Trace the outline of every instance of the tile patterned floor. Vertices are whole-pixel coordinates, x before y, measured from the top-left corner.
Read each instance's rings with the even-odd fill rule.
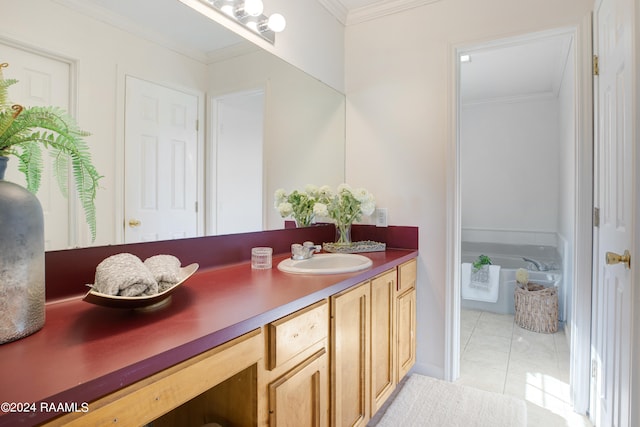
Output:
[[[462,310],[461,321],[461,373],[458,383],[486,390],[520,397],[527,402],[528,420],[528,427],[591,427],[589,420],[585,417],[574,413],[570,405],[569,390],[569,347],[563,330],[553,334],[533,333],[514,324],[514,315],[503,315],[471,310]]]

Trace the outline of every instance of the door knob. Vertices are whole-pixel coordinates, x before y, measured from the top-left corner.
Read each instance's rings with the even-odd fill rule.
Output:
[[[630,252],[626,249],[623,255],[612,252],[606,252],[606,263],[610,265],[621,263],[624,263],[627,269],[630,269],[630,265],[631,261]]]
[[[141,225],[141,221],[136,219],[130,219],[128,225],[129,223],[129,226],[133,228],[133,227],[137,227]]]

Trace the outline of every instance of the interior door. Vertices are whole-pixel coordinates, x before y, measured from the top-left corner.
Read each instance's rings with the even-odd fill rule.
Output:
[[[633,8],[630,0],[601,0],[595,5],[594,46],[598,59],[599,76],[595,80],[596,106],[596,193],[594,199],[599,211],[599,226],[595,227],[592,346],[593,379],[592,388],[592,419],[598,427],[628,426],[630,421],[631,361],[631,336],[632,313],[631,296],[632,272],[626,257],[632,243],[632,202],[634,198],[632,187],[633,128],[632,61],[632,24]]]
[[[50,57],[3,44],[0,44],[2,55],[1,62],[10,64],[3,70],[4,78],[16,78],[19,82],[9,88],[9,94],[11,101],[26,106],[57,106],[69,111],[70,103],[70,87],[71,77],[70,64]],[[45,250],[65,249],[76,244],[70,234],[72,217],[70,213],[69,200],[73,197],[73,186],[68,186],[70,194],[70,199],[66,199],[59,190],[57,181],[53,174],[53,169],[48,155],[43,153],[44,166],[41,185],[37,195],[43,209],[45,232]],[[5,179],[21,185],[26,186],[26,181],[23,174],[18,171],[18,158],[11,157]]]
[[[214,100],[214,121],[216,152],[216,177],[216,219],[212,222],[216,224],[215,234],[228,234],[242,232],[259,231],[263,229],[263,144],[264,112],[264,91],[256,90],[226,95]]]
[[[198,230],[197,198],[198,190],[198,132],[197,128],[198,106],[198,96],[135,78],[128,75],[126,79],[125,122],[125,243],[196,237]]]

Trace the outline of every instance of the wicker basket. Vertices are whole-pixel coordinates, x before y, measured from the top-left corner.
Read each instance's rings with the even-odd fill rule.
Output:
[[[558,295],[556,287],[546,287],[532,283],[528,283],[528,290],[516,285],[514,297],[515,301],[515,323],[522,328],[535,332],[548,333],[555,333],[558,329]]]

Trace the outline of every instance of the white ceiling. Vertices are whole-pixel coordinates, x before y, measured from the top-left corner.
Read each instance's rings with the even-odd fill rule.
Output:
[[[461,89],[464,103],[475,103],[514,98],[557,95],[571,44],[571,36],[555,34],[536,39],[521,38],[517,41],[494,43],[490,46],[468,49],[465,53],[471,54],[471,62],[461,64]],[[55,0],[62,4],[106,22],[155,41],[209,63],[226,52],[252,48],[245,40],[176,0],[147,0],[125,1],[101,0]],[[332,14],[341,13],[345,21],[356,18],[360,20],[376,19],[375,17],[442,0],[319,0]]]
[[[494,46],[468,50],[464,52],[470,55],[471,61],[460,64],[461,82],[460,90],[463,104],[469,104],[521,99],[548,97],[557,97],[559,92],[571,49],[572,37],[566,33],[509,42]]]
[[[221,50],[228,50],[241,45],[246,47],[250,45],[244,38],[229,30],[177,0],[141,0],[129,1],[99,0],[54,0],[59,3],[91,17],[166,46],[200,60],[207,62]]]

